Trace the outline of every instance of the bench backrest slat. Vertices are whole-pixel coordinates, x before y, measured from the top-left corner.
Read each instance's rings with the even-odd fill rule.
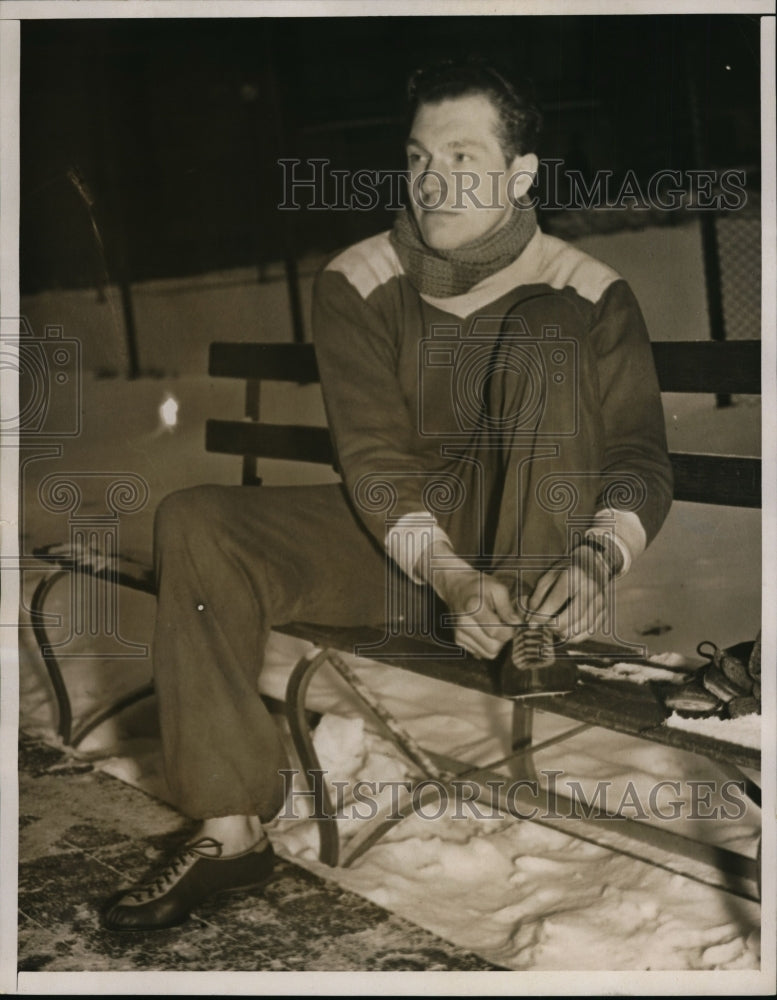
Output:
[[[760,341],[717,341],[652,342],[652,348],[661,390],[667,392],[761,394],[761,345]],[[305,383],[317,382],[319,377],[313,344],[225,343],[211,344],[209,370],[211,376]]]
[[[651,343],[662,392],[725,394],[760,394],[761,385],[761,341],[690,341]],[[327,427],[270,424],[257,421],[208,420],[206,427],[207,451],[244,456],[244,483],[256,482],[254,458],[283,459],[334,465],[334,451]],[[674,499],[684,501],[748,507],[761,506],[761,462],[756,458],[708,454],[670,453],[675,480]],[[258,383],[262,381],[283,381],[307,384],[319,382],[314,344],[213,343],[210,348],[209,374],[246,380],[253,402],[258,405]],[[259,414],[256,405],[248,408],[250,417]]]
[[[251,455],[257,457],[311,462],[331,465],[334,459],[330,433],[327,428],[293,425],[285,425],[239,421],[217,420],[206,421],[206,451],[235,455]]]
[[[313,344],[273,343],[241,343],[217,342],[210,345],[209,356],[209,375],[217,377],[228,377],[240,379],[260,379],[264,381],[285,381],[301,383],[319,382],[319,375]]]
[[[653,342],[652,347],[661,390],[665,392],[731,394],[761,394],[761,344],[759,340],[743,341]]]
[[[761,506],[761,462],[756,458],[686,453],[669,453],[674,475],[674,499],[691,502],[757,508]]]

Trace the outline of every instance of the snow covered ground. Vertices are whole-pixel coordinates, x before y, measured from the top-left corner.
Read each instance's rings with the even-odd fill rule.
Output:
[[[760,960],[760,909],[757,904],[644,862],[648,849],[618,837],[612,842],[629,854],[617,854],[600,845],[576,839],[559,830],[506,816],[481,804],[481,819],[451,796],[444,812],[436,795],[348,868],[330,869],[317,862],[318,834],[303,797],[295,794],[287,811],[269,827],[274,845],[283,854],[436,933],[507,968],[523,970],[687,970],[758,969]],[[681,783],[681,831],[753,856],[761,814],[752,807],[742,819],[714,821],[688,819],[692,781],[724,782],[724,772],[688,754],[599,730],[591,730],[537,756],[537,768],[562,771],[561,783],[577,780],[590,795],[597,781],[607,780],[607,805],[628,801],[625,815],[634,817],[640,806],[650,809],[651,791],[662,779]],[[482,764],[505,754],[510,726],[509,704],[360,660],[358,673],[424,748]],[[346,783],[339,824],[345,847],[369,808],[353,801],[354,782],[418,782],[419,776],[384,738],[335,676],[326,669],[310,690],[309,705],[326,711],[315,735],[316,750],[330,781]],[[167,793],[161,773],[151,703],[144,704],[90,736],[81,747],[103,770],[165,799]],[[279,637],[272,642],[260,687],[269,693],[281,695],[290,666],[306,651],[306,644]],[[42,691],[28,682],[23,696],[28,714],[23,727],[48,735]],[[83,707],[96,677],[88,665],[74,661],[68,668]],[[556,716],[539,715],[535,726],[539,741],[570,725]],[[704,874],[693,862],[657,856],[677,871]],[[659,808],[671,815],[665,795]],[[720,805],[720,796],[713,796],[711,810]],[[389,804],[386,794],[373,799]]]
[[[277,819],[269,832],[281,852],[429,929],[508,968],[524,970],[756,970],[759,966],[760,907],[750,901],[645,863],[637,856],[615,853],[556,829],[511,818],[456,817],[453,805],[440,818],[409,817],[348,869],[326,870],[317,861],[317,832],[309,818]],[[83,377],[83,431],[53,456],[40,450],[24,467],[24,553],[35,545],[67,539],[67,519],[36,502],[38,486],[52,473],[133,473],[149,486],[146,506],[119,522],[121,549],[148,549],[153,508],[169,490],[202,482],[237,482],[239,460],[203,452],[203,418],[240,415],[240,388],[205,378],[202,346],[211,338],[233,339],[233,329],[213,329],[193,305],[191,288],[177,299],[192,320],[190,350],[181,350],[181,329],[155,341],[150,318],[142,342],[155,367],[171,369],[163,344],[176,342],[176,375],[135,381],[93,376],[112,350],[93,333],[85,341],[90,369]],[[647,642],[651,653],[673,652],[692,658],[697,643],[708,638],[723,646],[754,637],[760,625],[760,512],[677,504],[657,540],[619,588],[618,625],[620,639]],[[509,705],[496,699],[360,661],[358,671],[424,747],[483,763],[503,755],[509,735]],[[692,780],[723,780],[723,773],[687,754],[598,730],[592,730],[541,755],[537,763],[590,786],[598,780],[610,780],[616,804],[631,781],[641,802],[664,778],[680,782],[686,802]],[[313,684],[311,701],[326,712],[315,736],[322,765],[336,781],[401,781],[412,774],[342,687],[329,678]],[[661,231],[612,237],[608,255],[631,262],[638,283],[661,283],[660,271],[694,277],[687,295],[650,297],[651,327],[680,340],[689,335],[686,321],[703,306],[691,232]],[[152,701],[146,701],[94,733],[80,748],[113,774],[164,798]],[[714,438],[717,447],[743,454],[759,454],[760,409],[756,400],[743,397],[733,409],[716,410],[709,398],[665,397],[671,447],[683,449]],[[149,657],[102,657],[99,638],[75,635],[69,643],[66,669],[77,715],[151,675]],[[21,629],[21,725],[52,740],[55,722],[49,687],[29,629]],[[754,855],[760,815],[755,809],[738,822],[682,821],[697,836]],[[124,591],[119,598],[119,632],[125,641],[148,646],[153,601]],[[267,395],[268,414],[323,419],[315,389],[283,390]],[[289,640],[273,642],[261,688],[280,695],[288,671],[305,647]],[[265,470],[267,482],[321,481],[322,470],[279,463]],[[161,331],[175,321],[176,298],[147,292],[138,316],[155,306]],[[49,608],[63,617],[53,639],[68,637],[71,596],[64,581],[52,595]],[[158,407],[169,393],[178,398],[180,421],[174,432],[161,427]],[[263,327],[262,339],[282,339],[283,298],[272,285],[274,321]],[[27,303],[36,324],[61,321],[55,299]],[[569,724],[542,714],[535,725],[540,739]],[[27,604],[40,572],[25,570],[22,591]],[[88,495],[86,509],[99,515],[101,497]],[[83,301],[71,305],[74,324],[87,310]],[[347,839],[359,821],[344,818],[341,831]],[[217,317],[222,306],[208,297],[207,316]]]

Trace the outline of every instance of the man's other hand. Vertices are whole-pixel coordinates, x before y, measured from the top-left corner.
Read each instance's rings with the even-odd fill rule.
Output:
[[[618,569],[617,557],[618,553],[599,544],[583,543],[572,550],[571,556],[550,569],[538,581],[528,603],[529,613],[527,623],[548,625],[558,634],[567,639],[586,633],[592,634],[601,626],[606,610],[606,596],[610,579]]]

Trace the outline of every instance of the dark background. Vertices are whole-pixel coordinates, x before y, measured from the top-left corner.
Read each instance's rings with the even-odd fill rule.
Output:
[[[760,159],[759,20],[756,16],[504,17],[23,21],[22,29],[21,96],[21,280],[23,293],[195,274],[332,250],[391,225],[391,214],[380,208],[370,212],[282,212],[280,156],[326,157],[336,169],[403,169],[403,89],[409,71],[440,56],[478,52],[533,78],[546,119],[539,152],[589,172],[608,168],[618,177],[630,168],[643,178],[658,169],[746,167],[750,184],[756,181]],[[106,253],[100,253],[87,198]]]

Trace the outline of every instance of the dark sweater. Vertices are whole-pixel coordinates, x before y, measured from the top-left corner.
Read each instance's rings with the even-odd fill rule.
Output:
[[[313,328],[326,408],[340,469],[358,515],[370,532],[384,545],[390,524],[429,509],[429,475],[451,469],[451,448],[478,449],[476,398],[462,400],[456,366],[466,359],[460,345],[483,352],[495,345],[500,318],[511,312],[518,320],[519,343],[532,343],[545,393],[535,420],[521,427],[520,440],[556,441],[560,464],[578,481],[589,480],[573,516],[594,525],[596,512],[617,511],[615,532],[629,563],[659,531],[671,505],[672,483],[661,400],[647,331],[638,305],[627,283],[612,269],[563,241],[537,231],[520,257],[463,294],[440,299],[420,295],[404,272],[386,232],[361,242],[336,257],[317,278],[314,292]],[[563,552],[560,528],[544,529],[554,516],[525,489],[515,531],[497,527],[487,536],[492,546],[519,546],[522,533]],[[587,455],[596,454],[597,469],[581,467],[578,459],[565,458],[586,433],[600,441]],[[641,483],[636,499],[603,489],[614,476]],[[471,348],[473,335],[484,332],[486,347]],[[393,495],[389,504],[378,493],[382,480]],[[554,379],[569,389],[573,379],[575,390],[564,395]],[[479,319],[485,324],[484,331],[472,326]],[[551,338],[559,337],[560,354]],[[479,455],[491,462],[490,451]]]

